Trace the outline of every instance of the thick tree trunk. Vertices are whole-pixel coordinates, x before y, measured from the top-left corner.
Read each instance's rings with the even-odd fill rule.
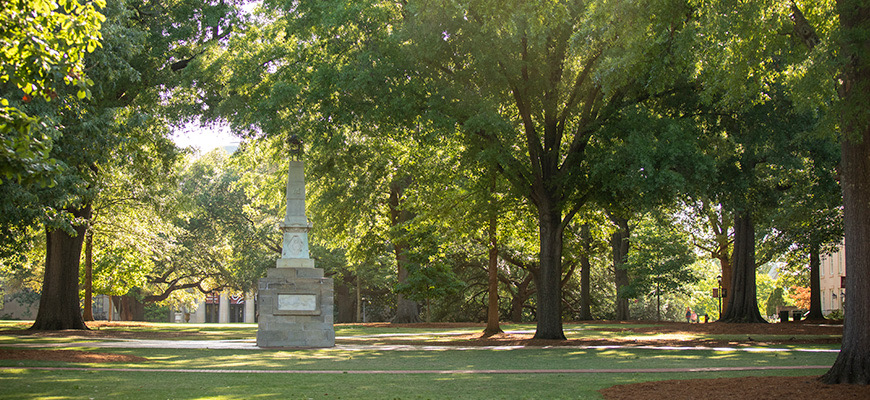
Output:
[[[810,308],[809,313],[806,319],[820,321],[824,320],[824,316],[822,312],[821,301],[820,276],[819,274],[820,264],[819,245],[813,244],[810,250]]]
[[[760,313],[757,300],[754,225],[749,211],[740,211],[736,213],[734,229],[733,274],[731,281],[731,289],[727,299],[728,306],[720,321],[734,323],[766,323]]]
[[[562,224],[561,210],[554,204],[548,201],[540,201],[538,205],[540,245],[540,266],[538,275],[535,281],[537,289],[537,326],[534,339],[565,340],[561,317],[561,284]]]
[[[93,308],[92,289],[93,253],[93,233],[91,229],[88,229],[85,238],[85,268],[84,291],[84,298],[83,321],[93,321],[94,319],[92,310]]]
[[[870,198],[870,130],[864,125],[862,138],[843,141],[844,212],[846,277],[845,288],[846,298],[843,335],[840,353],[832,367],[821,379],[826,383],[870,384],[870,315],[870,207],[867,203]],[[855,143],[862,139],[862,143]]]
[[[581,268],[580,287],[580,311],[578,317],[579,320],[592,320],[591,307],[590,280],[591,265],[589,256],[591,251],[592,239],[590,233],[588,224],[582,224],[580,235],[582,246],[582,254],[580,260]]]
[[[401,202],[404,190],[410,185],[410,179],[396,179],[390,185],[390,197],[389,202],[392,227],[396,227],[413,219],[413,214],[407,210],[403,210],[401,206]],[[419,307],[417,302],[408,299],[400,292],[397,296],[397,303],[396,314],[390,323],[416,323],[421,322],[419,316]],[[397,276],[399,285],[407,281],[408,273],[407,266],[409,262],[406,252],[406,246],[403,240],[399,239],[394,244],[394,251],[397,263]]]
[[[617,230],[611,236],[612,257],[614,272],[614,278],[617,296],[616,301],[616,320],[624,321],[630,319],[629,306],[629,300],[623,296],[623,288],[630,284],[628,273],[629,272],[622,267],[628,257],[629,247],[630,229],[628,225],[628,219],[619,217],[611,216],[611,220],[617,225]]]
[[[84,225],[74,226],[75,237],[60,229],[47,230],[46,261],[42,293],[36,319],[30,330],[62,330],[71,329],[84,330],[88,329],[83,320],[80,307],[78,290],[80,258],[86,229]],[[90,219],[91,210],[89,205],[79,209],[71,210],[72,214],[78,218]]]
[[[419,306],[417,302],[407,299],[401,292],[397,296],[397,308],[395,317],[391,321],[391,323],[399,324],[400,323],[417,323],[421,322],[419,315]],[[395,245],[395,251],[398,268],[398,273],[397,277],[399,283],[403,283],[407,281],[408,273],[406,266],[408,262],[407,255],[403,246]]]
[[[490,218],[488,230],[489,241],[488,278],[488,296],[487,319],[487,325],[484,331],[484,336],[491,336],[503,332],[499,323],[499,310],[498,306],[499,302],[498,289],[498,259],[499,255],[497,238],[496,234],[497,228],[497,215],[493,212]]]
[[[728,296],[731,291],[732,270],[731,263],[731,241],[728,234],[729,226],[723,213],[710,211],[708,215],[712,232],[714,233],[716,245],[712,253],[713,257],[719,260],[721,269],[720,278],[722,292],[720,295],[722,299],[721,303],[720,318],[727,311],[728,301]]]
[[[843,132],[841,160],[844,209],[846,279],[846,299],[843,334],[840,353],[832,367],[821,379],[827,383],[870,384],[870,301],[870,203],[870,117],[866,105],[867,97],[870,92],[870,35],[866,32],[870,23],[870,4],[864,1],[850,0],[838,0],[837,4],[842,31],[841,57],[850,61],[843,71],[841,93],[842,101],[848,111],[841,114],[841,128]]]

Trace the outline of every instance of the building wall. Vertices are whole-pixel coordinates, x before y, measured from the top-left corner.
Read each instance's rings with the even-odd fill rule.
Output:
[[[29,320],[33,320],[37,316],[39,301],[36,301],[28,305],[23,305],[16,300],[14,300],[8,295],[3,295],[2,304],[0,304],[0,319]]]
[[[845,254],[845,250],[844,243],[841,243],[838,250],[831,254],[822,256],[819,270],[822,310],[825,315],[837,310],[842,311],[845,298],[845,289],[841,287],[842,277],[846,275]]]
[[[39,301],[35,301],[28,305],[24,305],[16,300],[11,299],[11,296],[5,295],[0,306],[0,319],[29,320],[35,319],[38,312],[39,305]],[[108,296],[102,295],[97,295],[93,297],[92,311],[95,320],[107,320],[109,311],[112,310],[112,320],[116,321],[120,319],[118,313],[109,300]]]

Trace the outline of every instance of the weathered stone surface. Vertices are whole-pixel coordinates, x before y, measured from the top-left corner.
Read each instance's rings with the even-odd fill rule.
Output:
[[[280,258],[276,260],[276,268],[282,268],[280,269],[291,268],[302,268],[315,269],[314,260],[312,259],[306,259],[284,258]]]
[[[270,269],[266,278],[261,278],[259,282],[258,307],[259,311],[259,327],[257,337],[257,346],[262,347],[274,348],[291,347],[334,347],[335,338],[333,324],[333,279],[322,277],[324,272],[320,269],[297,268]],[[294,307],[293,304],[301,304],[307,307]],[[313,297],[314,303],[308,304]],[[304,301],[296,303],[294,299]]]

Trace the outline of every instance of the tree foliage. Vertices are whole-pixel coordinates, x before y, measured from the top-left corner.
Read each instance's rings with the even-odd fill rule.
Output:
[[[50,123],[21,109],[21,105],[39,99],[46,101],[58,99],[58,91],[67,86],[76,87],[78,99],[85,98],[89,93],[87,86],[94,83],[85,74],[85,55],[100,47],[101,25],[106,19],[98,10],[106,5],[104,0],[87,1],[69,0],[9,0],[0,5],[0,73],[0,84],[3,88],[0,98],[0,184],[5,179],[32,181],[44,185],[52,185],[52,173],[60,166],[49,155],[57,133],[47,127]]]
[[[652,217],[646,219],[634,230],[633,249],[622,267],[628,270],[632,277],[631,283],[625,293],[627,298],[636,298],[641,295],[655,292],[659,293],[680,292],[697,282],[698,278],[689,267],[695,260],[695,255],[688,239],[672,222],[665,219]]]

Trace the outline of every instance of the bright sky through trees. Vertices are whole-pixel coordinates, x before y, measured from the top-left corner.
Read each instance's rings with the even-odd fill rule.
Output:
[[[232,135],[229,127],[225,125],[211,126],[200,126],[194,123],[190,123],[179,129],[174,131],[171,138],[179,147],[193,147],[199,150],[199,154],[205,154],[216,148],[223,148],[230,147],[234,150],[240,143],[240,139]]]

